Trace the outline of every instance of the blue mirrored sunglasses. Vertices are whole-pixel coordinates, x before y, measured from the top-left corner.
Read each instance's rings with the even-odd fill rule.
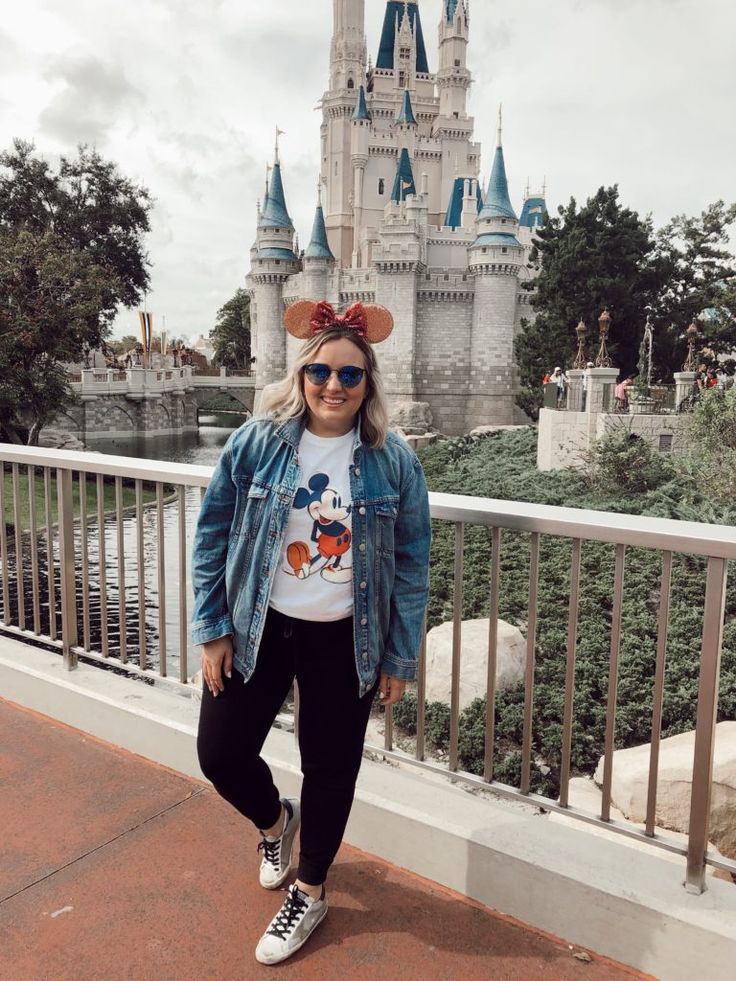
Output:
[[[344,388],[351,389],[358,386],[363,378],[366,370],[355,366],[345,366],[339,369],[333,369],[322,363],[314,363],[304,366],[304,373],[311,383],[315,385],[324,385],[334,372],[337,376],[339,382]]]

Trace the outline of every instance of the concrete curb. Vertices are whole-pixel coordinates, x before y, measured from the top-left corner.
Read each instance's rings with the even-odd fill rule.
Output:
[[[345,841],[535,927],[667,981],[687,981],[700,975],[714,981],[730,979],[736,955],[736,887],[712,878],[703,896],[687,895],[682,885],[684,869],[654,853],[645,854],[505,804],[477,797],[434,777],[366,759],[362,770]],[[82,663],[75,672],[66,672],[59,656],[0,635],[0,696],[201,780],[195,746],[198,703],[184,694],[145,684]],[[284,793],[298,794],[301,779],[297,749],[292,734],[272,729],[264,752]]]

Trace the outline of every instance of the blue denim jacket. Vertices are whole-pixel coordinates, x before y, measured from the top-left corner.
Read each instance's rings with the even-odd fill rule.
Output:
[[[230,634],[233,638],[235,665],[247,681],[253,673],[290,511],[301,479],[298,450],[305,419],[290,420],[281,425],[262,419],[248,421],[228,439],[204,496],[194,540],[192,562],[194,599],[192,638],[196,645]],[[415,677],[428,591],[429,552],[431,531],[428,497],[423,471],[413,451],[392,432],[380,451],[364,446],[357,431],[350,474],[353,508],[353,614],[355,659],[361,695],[371,689],[381,669],[393,677],[410,680]]]

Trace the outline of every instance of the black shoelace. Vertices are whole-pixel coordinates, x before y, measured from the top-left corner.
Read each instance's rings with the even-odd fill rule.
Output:
[[[307,905],[306,899],[301,896],[296,888],[288,893],[283,905],[267,932],[284,940],[292,931],[297,924],[302,914],[306,911]]]
[[[280,866],[279,858],[280,838],[275,841],[269,841],[264,837],[257,847],[258,852],[264,851],[266,861],[275,866]]]

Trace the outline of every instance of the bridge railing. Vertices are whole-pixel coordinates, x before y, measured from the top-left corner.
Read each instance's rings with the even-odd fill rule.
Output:
[[[454,536],[454,577],[441,585],[453,626],[447,759],[430,758],[428,720],[425,708],[426,659],[423,655],[417,685],[416,742],[411,753],[396,748],[392,711],[386,712],[384,746],[372,747],[386,757],[587,822],[686,857],[686,886],[690,892],[704,891],[706,864],[736,874],[736,863],[708,852],[713,763],[729,560],[736,559],[736,528],[444,494],[430,495],[431,510],[438,529],[451,528]],[[195,669],[189,637],[191,535],[212,468],[15,446],[0,446],[0,546],[2,621],[5,631],[60,648],[67,668],[74,668],[80,656],[150,679],[174,676],[184,686]],[[651,693],[651,730],[646,816],[642,825],[611,819],[627,554],[642,550],[654,555],[661,566],[658,584],[646,601],[651,604],[656,651],[648,683]],[[702,564],[702,595],[690,597],[693,650],[699,654],[696,719],[688,847],[656,830],[659,758],[665,698],[683,698],[667,685],[671,596],[681,569]],[[577,652],[581,644],[591,644],[579,615],[584,582],[581,558],[595,542],[611,550],[611,599],[599,605],[608,630],[602,675],[597,682],[606,705],[601,813],[587,812],[570,805],[573,730],[581,724],[576,715]],[[567,571],[565,592],[560,595],[557,612],[567,626],[559,701],[559,795],[555,798],[531,792],[537,664],[546,643],[540,611],[540,555],[551,548]],[[520,705],[520,779],[517,787],[496,780],[500,735],[496,731],[499,598],[503,587],[502,556],[523,551],[527,572],[526,600],[520,614],[527,635],[522,701]],[[466,556],[477,555],[479,535],[489,547],[488,590],[488,663],[484,717],[482,774],[467,773],[460,766],[460,693]]]

